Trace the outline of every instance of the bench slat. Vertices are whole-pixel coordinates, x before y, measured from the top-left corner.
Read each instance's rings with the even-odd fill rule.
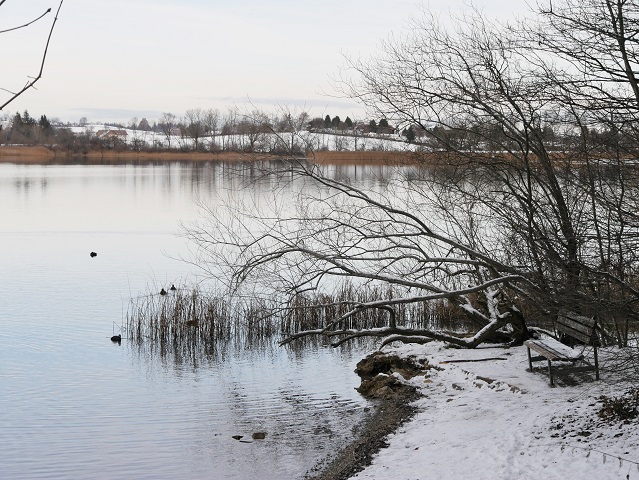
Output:
[[[587,317],[574,315],[572,316],[559,316],[556,325],[557,329],[586,343],[591,343],[593,331],[595,324],[595,320]]]
[[[527,347],[539,353],[551,361],[575,361],[582,358],[582,354],[578,351],[571,348],[553,339],[550,338],[542,340],[529,340],[524,343]]]
[[[585,344],[591,344],[593,339],[591,335],[584,334],[579,331],[567,328],[557,328],[557,330],[571,337],[580,341]]]
[[[593,317],[589,317],[577,314],[572,312],[560,314],[558,316],[559,319],[568,319],[578,323],[583,324],[587,326],[592,329],[595,325],[595,320]]]

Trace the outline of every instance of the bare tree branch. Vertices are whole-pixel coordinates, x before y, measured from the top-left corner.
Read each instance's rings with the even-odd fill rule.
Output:
[[[621,344],[628,339],[628,322],[639,320],[639,175],[631,162],[639,152],[639,102],[635,89],[639,65],[639,13],[633,0],[564,0],[540,11],[536,19],[509,25],[491,22],[476,11],[445,28],[427,12],[408,35],[385,43],[376,58],[351,61],[341,83],[342,91],[379,115],[418,130],[422,138],[416,164],[389,168],[382,187],[357,184],[328,167],[294,159],[266,166],[260,179],[279,193],[274,199],[255,196],[208,210],[206,224],[191,228],[189,234],[200,250],[197,263],[225,279],[233,290],[252,289],[251,293],[280,302],[281,312],[314,309],[320,322],[290,333],[285,342],[312,335],[324,336],[338,344],[361,337],[404,340],[432,338],[471,348],[496,337],[520,342],[527,333],[527,321],[549,322],[562,308],[599,317],[600,323],[616,330]],[[473,326],[464,332],[444,332],[432,325],[416,324],[417,307],[426,304],[456,308]],[[344,282],[354,282],[354,297],[325,301],[319,297]],[[389,314],[386,325],[361,320],[373,312]],[[377,297],[358,296],[369,288]]]
[[[0,34],[16,30],[27,27],[41,19],[46,15],[51,12],[51,8],[49,8],[42,14],[38,17],[31,21],[23,25],[4,30],[0,30]]]
[[[6,102],[0,106],[0,111],[2,110],[30,88],[34,88],[35,84],[40,80],[42,76],[52,34],[58,19],[58,16],[64,0],[61,0],[57,10],[49,32],[42,57],[39,71],[37,75],[25,84],[23,88],[19,90],[10,98]],[[48,10],[45,14],[49,12]],[[0,5],[1,6],[4,0]]]

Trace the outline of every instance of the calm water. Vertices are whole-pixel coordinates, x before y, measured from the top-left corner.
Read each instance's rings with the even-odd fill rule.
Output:
[[[368,405],[353,389],[359,382],[352,369],[364,352],[338,351],[319,347],[298,349],[222,345],[205,356],[191,356],[159,350],[152,345],[113,344],[109,338],[122,322],[130,297],[172,285],[187,285],[199,280],[197,269],[177,259],[188,254],[186,240],[179,236],[179,223],[197,219],[196,199],[206,199],[239,183],[237,172],[223,164],[168,163],[139,165],[57,165],[49,166],[0,164],[0,344],[0,479],[65,478],[90,479],[187,478],[271,479],[298,478],[347,438]],[[231,439],[232,434],[249,436],[255,431],[267,432],[266,440],[244,443]]]

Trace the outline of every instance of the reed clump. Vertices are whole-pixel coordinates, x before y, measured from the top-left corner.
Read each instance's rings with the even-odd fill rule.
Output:
[[[320,330],[333,322],[340,321],[331,328],[349,330],[379,328],[389,325],[389,315],[386,310],[377,308],[359,308],[367,303],[396,297],[398,293],[389,288],[374,286],[357,286],[351,283],[343,283],[331,293],[314,292],[294,295],[286,303],[274,298],[267,299],[256,297],[245,299],[230,298],[219,294],[204,292],[196,288],[171,291],[164,295],[156,294],[144,295],[131,300],[126,317],[126,327],[129,338],[139,342],[145,341],[180,344],[194,344],[231,341],[253,345],[263,341],[280,340],[287,335],[309,330]],[[467,320],[455,307],[444,302],[424,302],[408,305],[400,304],[394,306],[397,325],[416,328],[432,328],[459,331],[465,329]],[[353,315],[346,315],[354,310],[358,312]]]
[[[126,326],[129,337],[135,340],[148,340],[156,342],[172,342],[176,343],[185,342],[203,341],[207,342],[216,339],[227,340],[237,333],[245,316],[242,308],[235,308],[221,296],[207,293],[196,288],[191,290],[182,290],[170,291],[165,294],[150,294],[131,299],[126,318]]]

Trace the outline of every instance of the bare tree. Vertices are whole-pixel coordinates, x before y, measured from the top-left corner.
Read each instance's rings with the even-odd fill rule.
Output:
[[[9,98],[4,101],[0,106],[0,111],[1,111],[12,102],[28,90],[35,87],[35,85],[42,77],[50,43],[53,32],[58,19],[59,13],[63,3],[63,0],[61,0],[56,11],[54,19],[53,19],[45,45],[37,75],[29,77],[29,79],[23,87],[15,91],[8,90],[4,88],[2,89],[10,94]],[[36,18],[22,25],[0,31],[0,34],[27,27],[44,18],[47,14],[51,12],[51,7],[48,10]],[[6,0],[0,0],[0,8],[4,4]]]
[[[550,54],[568,64],[560,70],[551,68],[547,62],[542,62],[543,56],[536,54],[532,60],[547,74],[551,74],[556,81],[561,84],[563,93],[571,98],[573,104],[579,98],[581,107],[588,111],[588,118],[605,123],[616,118],[622,122],[636,116],[639,108],[639,39],[636,34],[639,27],[639,7],[634,0],[565,0],[559,3],[544,1],[537,7],[541,22],[536,29],[524,24],[519,26],[520,32],[525,33],[524,40],[535,47],[536,52]]]
[[[239,115],[238,111],[236,107],[229,107],[223,119],[223,123],[221,132],[222,148],[223,151],[231,150],[236,147],[236,142],[232,139],[232,135],[235,133],[237,125],[237,120]]]
[[[542,23],[534,29],[526,25],[519,26],[522,42],[529,48],[533,44],[537,52],[530,59],[542,73],[556,85],[557,95],[570,115],[573,131],[578,132],[572,144],[566,145],[580,163],[580,176],[571,183],[587,192],[582,222],[589,226],[589,249],[584,251],[587,265],[582,269],[582,281],[594,293],[601,319],[608,318],[619,343],[624,344],[628,340],[629,325],[637,320],[636,311],[637,238],[639,223],[637,196],[637,173],[627,162],[636,156],[639,145],[639,80],[637,73],[639,66],[639,9],[636,1],[616,0],[588,0],[581,2],[566,0],[558,4],[544,2],[537,7]],[[552,51],[563,69],[542,61]],[[618,308],[625,302],[632,304],[631,308]]]
[[[162,116],[158,125],[163,134],[166,139],[168,149],[171,148],[171,141],[177,127],[177,119],[175,115],[171,113],[165,112]]]
[[[283,150],[289,153],[303,156],[306,145],[310,142],[310,138],[307,134],[303,139],[299,139],[301,132],[306,131],[310,118],[309,114],[305,111],[297,111],[284,107],[280,107],[277,118],[272,122],[275,126],[275,130],[279,135],[275,135],[276,141],[275,151]]]
[[[205,126],[205,130],[211,138],[209,147],[212,152],[218,148],[215,141],[216,136],[219,122],[220,118],[220,114],[219,110],[210,108],[203,112],[203,122]]]
[[[243,151],[252,153],[265,150],[265,142],[267,141],[268,135],[272,130],[272,126],[270,120],[266,114],[258,110],[257,110],[243,116],[236,126],[236,130],[239,135]]]
[[[363,191],[355,186],[330,177],[319,167],[295,162],[287,165],[281,172],[269,171],[271,177],[287,183],[293,175],[300,188],[294,197],[270,204],[259,198],[251,208],[244,204],[241,217],[237,217],[237,205],[228,205],[228,211],[218,207],[207,212],[208,223],[191,229],[190,234],[202,250],[197,262],[201,266],[228,267],[233,288],[246,288],[254,281],[256,290],[270,299],[281,298],[284,304],[294,304],[294,300],[310,292],[330,289],[346,278],[356,279],[359,286],[384,285],[394,291],[393,298],[381,298],[363,303],[345,300],[347,312],[338,318],[329,319],[322,328],[291,335],[291,339],[306,335],[323,334],[349,339],[358,336],[379,336],[393,339],[440,338],[460,345],[472,347],[496,335],[508,324],[516,324],[515,330],[521,333],[520,317],[516,309],[500,306],[505,293],[501,286],[528,281],[518,271],[481,251],[459,243],[446,230],[450,225],[434,223],[428,211],[421,211],[414,198],[418,190],[425,187],[423,182],[415,183],[407,190],[404,176],[398,176],[380,192]],[[407,320],[397,318],[396,309],[404,305],[445,300],[459,306],[479,328],[476,335],[464,338],[409,326]],[[343,326],[358,314],[375,308],[390,312],[387,327],[370,330],[347,329]],[[483,292],[484,311],[470,300]]]
[[[268,173],[297,192],[294,211],[274,202],[266,212],[264,198],[252,205],[229,205],[229,212],[209,211],[210,224],[189,232],[204,253],[199,263],[226,267],[233,289],[254,285],[257,292],[280,300],[285,312],[302,296],[329,290],[345,278],[360,287],[381,286],[391,294],[368,301],[343,300],[346,310],[317,327],[290,334],[289,340],[308,335],[325,335],[342,341],[361,336],[385,337],[385,341],[420,341],[431,337],[471,348],[498,335],[520,342],[527,334],[525,315],[550,318],[564,308],[596,316],[604,323],[615,317],[637,318],[639,259],[636,254],[639,237],[639,177],[623,163],[619,131],[624,122],[635,123],[632,103],[634,59],[627,51],[635,36],[627,34],[605,46],[609,67],[595,68],[601,52],[584,46],[573,58],[562,48],[562,37],[574,47],[599,44],[600,31],[617,29],[620,8],[632,18],[637,12],[633,2],[588,0],[582,10],[570,13],[570,18],[587,18],[599,28],[582,28],[561,18],[558,7],[541,11],[541,21],[526,28],[496,24],[474,12],[446,28],[426,13],[406,37],[386,42],[378,59],[350,62],[350,73],[343,78],[343,91],[395,125],[411,125],[425,133],[436,152],[421,158],[423,165],[399,168],[382,190],[365,190],[316,166],[295,162]],[[456,307],[475,325],[470,334],[445,333],[428,327],[416,328],[405,307],[443,301]],[[359,328],[356,319],[375,308],[389,313],[385,327]],[[551,132],[561,132],[566,141],[559,152]],[[594,66],[579,70],[573,65],[582,61],[585,54]],[[596,14],[617,5],[616,13],[600,19]],[[320,302],[309,306],[325,313],[329,306]],[[561,5],[576,7],[579,3],[568,0]],[[629,126],[628,144],[635,145]],[[605,163],[594,159],[603,152]],[[614,125],[603,121],[614,116]],[[554,31],[547,23],[558,22]]]
[[[205,134],[204,111],[200,108],[186,110],[185,117],[185,124],[187,135],[193,142],[193,147],[197,152],[201,147],[200,140]]]
[[[595,180],[583,183],[584,163],[595,146],[585,137],[584,120],[593,118],[600,110],[591,91],[602,88],[596,74],[584,80],[583,71],[576,74],[572,68],[559,69],[550,56],[555,50],[543,47],[543,41],[530,42],[531,32],[548,32],[548,38],[561,45],[561,38],[576,34],[575,28],[565,24],[564,31],[553,31],[533,23],[524,31],[487,23],[480,15],[462,18],[454,31],[445,30],[432,18],[418,25],[416,36],[398,44],[387,44],[385,58],[369,64],[353,62],[352,66],[359,76],[357,80],[345,84],[347,90],[381,113],[422,126],[441,149],[454,153],[457,159],[475,166],[491,165],[482,177],[492,180],[509,200],[505,204],[459,188],[464,200],[483,203],[493,216],[514,232],[516,244],[526,247],[515,260],[525,265],[527,276],[535,275],[534,283],[543,287],[541,298],[551,298],[566,307],[600,313],[603,308],[591,300],[598,287],[592,278],[602,275],[610,279],[610,272],[600,272],[590,255],[602,238],[623,236],[627,255],[634,234],[622,225],[633,223],[631,219],[611,221],[623,210],[602,201],[606,193],[592,189]],[[549,140],[543,132],[549,125],[582,133],[580,141],[560,156],[553,155]],[[634,299],[636,294],[633,282],[622,281],[615,286],[627,295],[617,306]],[[621,65],[626,54],[612,44],[609,53]],[[501,152],[487,159],[484,147],[490,141],[492,152]],[[636,182],[629,178],[622,189],[637,189]],[[615,115],[631,120],[625,107]],[[583,9],[579,18],[593,16]],[[591,61],[596,62],[598,52],[592,52]],[[603,225],[614,231],[602,232]],[[631,213],[637,209],[626,203]],[[627,99],[623,96],[619,103],[625,104]],[[590,36],[598,35],[593,27]],[[633,308],[625,312],[634,315]]]

